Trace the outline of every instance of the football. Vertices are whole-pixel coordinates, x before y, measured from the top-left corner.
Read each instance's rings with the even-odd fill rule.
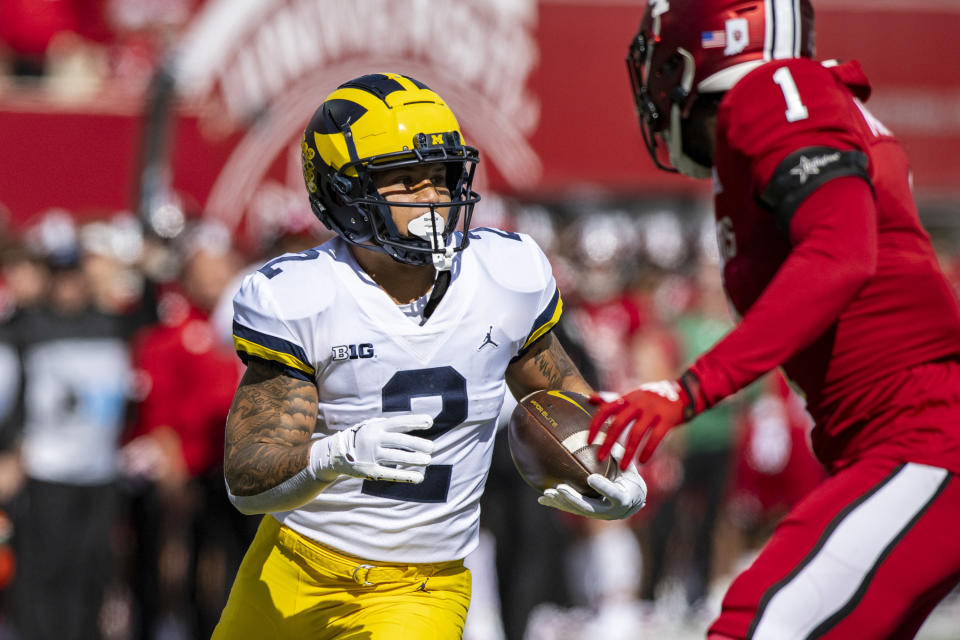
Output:
[[[587,444],[589,426],[595,407],[588,402],[587,396],[571,392],[555,390],[542,390],[531,393],[520,400],[512,413],[507,427],[509,448],[516,468],[525,482],[539,492],[562,483],[567,483],[585,496],[600,497],[587,483],[586,478],[593,473],[599,473],[611,479],[617,478],[618,470],[616,462],[611,456],[601,463],[597,461],[596,454],[600,442],[591,445]]]

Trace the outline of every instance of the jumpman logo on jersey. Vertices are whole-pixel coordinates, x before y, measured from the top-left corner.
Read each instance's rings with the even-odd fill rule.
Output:
[[[477,349],[479,351],[488,344],[494,347],[500,346],[492,338],[492,334],[493,326],[491,325],[488,331],[484,340]]]

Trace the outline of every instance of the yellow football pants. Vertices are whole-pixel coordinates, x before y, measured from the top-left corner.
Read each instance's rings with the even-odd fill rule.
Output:
[[[461,561],[413,565],[367,562],[323,546],[298,534],[268,515],[263,517],[260,527],[239,569],[220,620],[211,640],[286,640],[290,639],[331,640],[456,640],[462,637],[471,592],[471,575]]]

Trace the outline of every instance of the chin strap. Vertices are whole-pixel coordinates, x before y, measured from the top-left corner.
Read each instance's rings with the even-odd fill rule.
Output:
[[[449,270],[444,270],[438,272],[434,285],[429,298],[424,308],[423,315],[423,319],[421,325],[426,322],[435,310],[438,305],[445,294],[451,281],[451,274]]]
[[[449,287],[451,280],[451,268],[453,264],[454,248],[451,244],[445,247],[443,253],[436,251],[441,247],[442,239],[441,230],[446,221],[432,209],[428,212],[408,223],[408,232],[429,242],[433,250],[432,257],[433,264],[437,271],[437,275],[429,298],[424,308],[422,324],[426,322],[435,310]]]
[[[443,254],[435,252],[432,255],[433,266],[440,272],[449,272],[453,265],[454,247],[450,244],[444,248]]]

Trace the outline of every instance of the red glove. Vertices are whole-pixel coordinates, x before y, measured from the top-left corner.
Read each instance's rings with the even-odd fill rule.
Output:
[[[600,405],[589,426],[588,443],[592,443],[608,419],[613,418],[605,432],[605,437],[598,451],[598,458],[601,462],[607,457],[623,431],[630,425],[630,430],[624,444],[625,452],[620,461],[620,466],[624,471],[632,460],[645,436],[649,434],[638,458],[639,463],[646,463],[669,430],[689,420],[706,407],[700,393],[699,383],[695,375],[688,371],[679,380],[648,383],[611,402],[605,402],[596,394],[590,397],[591,403]]]

